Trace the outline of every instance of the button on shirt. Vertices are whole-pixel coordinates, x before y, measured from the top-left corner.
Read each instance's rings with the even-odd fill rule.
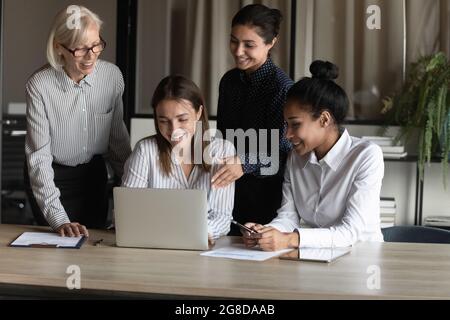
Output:
[[[380,228],[380,193],[384,170],[383,154],[380,147],[367,141],[352,137],[345,130],[334,146],[322,160],[318,161],[314,152],[301,156],[294,151],[290,153],[287,161],[284,181],[282,206],[278,211],[278,215],[269,225],[283,232],[291,232],[298,229],[300,236],[300,247],[344,247],[352,245],[359,241],[384,241]],[[300,220],[304,221],[309,228],[301,228]]]
[[[208,233],[215,239],[227,234],[229,232],[234,200],[234,183],[223,188],[213,189],[211,186],[211,178],[214,174],[221,166],[220,159],[235,155],[235,151],[234,147],[230,142],[220,139],[213,139],[208,148],[210,158],[212,163],[210,172],[205,171],[201,165],[195,165],[188,179],[183,171],[182,167],[172,153],[172,173],[168,176],[164,173],[159,161],[159,151],[155,137],[150,137],[139,142],[134,149],[132,154],[126,163],[122,186],[126,187],[139,188],[187,189],[199,189],[207,191],[208,207]]]
[[[60,193],[53,180],[54,174],[52,167],[52,163],[73,167],[90,161],[94,155],[103,155],[107,156],[117,176],[121,177],[123,172],[123,165],[131,151],[128,132],[123,121],[123,109],[122,96],[124,89],[123,77],[117,66],[106,61],[98,60],[92,73],[88,75],[78,83],[74,82],[62,69],[57,70],[49,66],[43,68],[32,75],[26,86],[27,114],[27,132],[25,148],[29,171],[31,186],[38,204],[50,225],[55,229],[61,225],[70,222],[64,209],[59,199]]]
[[[267,141],[257,141],[257,147],[261,146],[261,142],[265,143],[266,148],[261,148],[256,154],[249,147],[241,151],[239,145],[235,144],[243,165],[243,172],[258,175],[272,175],[283,169],[287,154],[293,148],[284,135],[286,127],[283,117],[283,107],[285,103],[287,92],[294,82],[278,67],[269,59],[256,71],[248,75],[243,71],[236,68],[229,71],[224,75],[220,82],[217,121],[217,128],[222,133],[222,137],[228,139],[226,129],[256,130],[256,133],[260,133],[259,129],[267,129]],[[275,129],[278,133],[277,150],[271,150],[271,129]],[[272,153],[279,162],[275,164],[271,160]]]

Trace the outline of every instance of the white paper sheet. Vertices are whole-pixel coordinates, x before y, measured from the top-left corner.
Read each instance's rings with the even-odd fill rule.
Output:
[[[257,248],[247,248],[242,244],[234,244],[231,246],[226,246],[202,253],[201,254],[202,256],[215,257],[235,259],[242,260],[263,261],[271,258],[276,257],[282,254],[292,251],[294,249],[288,249],[272,252],[266,252],[261,250]]]

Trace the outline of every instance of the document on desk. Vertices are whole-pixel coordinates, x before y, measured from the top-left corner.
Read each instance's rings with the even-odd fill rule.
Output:
[[[79,249],[84,242],[86,238],[85,236],[73,237],[62,237],[55,233],[28,232],[25,232],[10,244],[10,246],[15,247],[24,247],[47,248],[68,248]]]
[[[242,244],[233,244],[232,246],[228,246],[215,249],[207,252],[201,253],[202,256],[214,257],[227,258],[233,259],[242,260],[263,261],[283,254],[291,251],[294,249],[286,249],[278,251],[270,252],[263,251],[258,248],[247,248]]]

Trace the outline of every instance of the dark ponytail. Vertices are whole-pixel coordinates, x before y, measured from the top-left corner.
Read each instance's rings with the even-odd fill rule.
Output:
[[[296,102],[309,108],[313,118],[318,119],[323,111],[329,111],[333,117],[338,126],[345,120],[349,106],[349,101],[346,93],[334,80],[338,78],[339,72],[338,67],[332,63],[327,61],[315,60],[310,66],[310,70],[312,77],[305,77],[293,85],[287,93],[287,100]]]

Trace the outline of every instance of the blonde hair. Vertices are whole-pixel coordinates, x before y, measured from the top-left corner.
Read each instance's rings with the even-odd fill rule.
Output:
[[[71,5],[58,12],[55,18],[48,38],[47,47],[47,59],[49,63],[53,68],[58,69],[64,65],[64,61],[63,57],[59,55],[55,47],[55,43],[59,43],[69,48],[74,47],[83,43],[86,37],[87,31],[91,24],[94,23],[100,30],[103,23],[99,16],[85,7],[76,5]]]

